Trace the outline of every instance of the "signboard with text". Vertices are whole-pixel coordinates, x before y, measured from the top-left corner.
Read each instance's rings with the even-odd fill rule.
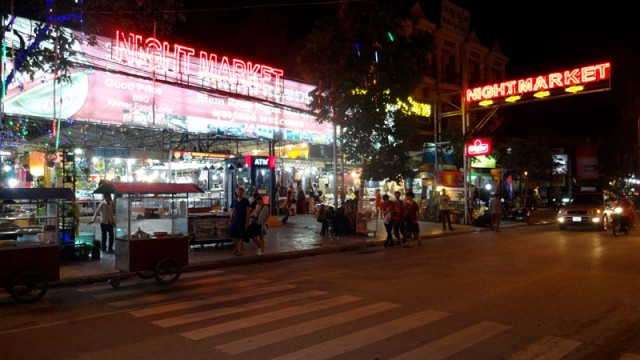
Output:
[[[329,144],[332,140],[330,124],[317,124],[314,116],[308,113],[309,94],[315,86],[286,79],[282,71],[266,65],[198,50],[134,34],[115,33],[115,38],[98,37],[96,46],[89,46],[83,34],[74,31],[75,36],[86,41],[78,45],[79,56],[71,60],[82,65],[72,70],[71,82],[53,86],[53,73],[38,73],[33,80],[25,74],[17,72],[13,82],[8,86],[3,109],[7,114],[48,118],[54,117],[72,121],[174,130],[180,132],[211,133],[215,135],[288,140],[319,144]],[[20,33],[31,34],[33,24],[25,18],[15,18],[14,29]],[[20,39],[8,31],[5,39],[12,46],[19,46]],[[7,73],[13,70],[13,63],[9,61],[5,64]]]
[[[471,139],[465,148],[466,154],[468,156],[473,156],[490,155],[492,152],[492,138],[474,138],[476,139]]]
[[[610,89],[611,69],[611,64],[607,62],[579,67],[567,70],[498,83],[481,86],[464,90],[465,101],[469,109],[484,106],[519,103],[528,101],[601,91]]]

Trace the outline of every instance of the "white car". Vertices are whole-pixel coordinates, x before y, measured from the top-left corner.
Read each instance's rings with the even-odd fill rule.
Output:
[[[564,230],[571,226],[583,226],[594,227],[603,231],[607,229],[612,219],[613,207],[606,195],[602,192],[580,192],[573,195],[570,201],[559,210],[557,217],[559,228]]]

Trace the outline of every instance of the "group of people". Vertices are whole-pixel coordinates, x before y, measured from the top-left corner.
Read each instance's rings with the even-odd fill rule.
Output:
[[[241,186],[236,189],[236,196],[231,205],[232,210],[229,224],[230,236],[235,241],[234,255],[239,256],[244,255],[244,243],[249,243],[252,239],[258,248],[256,254],[260,256],[264,254],[265,248],[264,236],[266,235],[266,226],[270,211],[268,204],[264,204],[263,198],[256,190],[249,200],[245,196],[245,189]]]
[[[386,194],[382,195],[382,201],[380,205],[381,214],[384,220],[384,224],[387,236],[384,246],[389,247],[402,244],[405,247],[411,247],[411,241],[415,240],[418,246],[422,245],[419,235],[420,231],[418,221],[420,213],[420,208],[416,201],[414,200],[415,196],[413,192],[409,191],[405,193],[405,199],[401,201],[401,193],[398,191],[394,191],[394,201],[391,201],[389,195]]]
[[[356,229],[357,201],[352,199],[347,199],[337,210],[332,206],[328,206],[324,204],[320,204],[317,214],[317,220],[321,225],[320,234],[337,236],[344,235],[356,235],[357,233]]]

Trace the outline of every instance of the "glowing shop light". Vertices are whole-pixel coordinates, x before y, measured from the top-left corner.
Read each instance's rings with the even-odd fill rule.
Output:
[[[484,100],[479,103],[480,106],[488,106],[493,104],[493,100]]]
[[[544,75],[482,86],[465,90],[465,98],[466,102],[478,102],[484,100],[499,98],[503,98],[515,95],[521,95],[529,93],[537,93],[550,90],[597,82],[610,79],[611,63],[603,63],[601,64],[591,65],[560,72],[556,72]]]
[[[550,92],[548,91],[539,91],[541,92],[534,93],[533,96],[537,98],[542,98],[546,97],[550,95]]]
[[[572,93],[576,93],[584,90],[584,86],[580,85],[575,85],[577,86],[572,86],[565,89],[566,92]]]
[[[511,96],[506,98],[505,101],[511,103],[513,103],[521,99],[521,96],[517,95],[513,96]]]

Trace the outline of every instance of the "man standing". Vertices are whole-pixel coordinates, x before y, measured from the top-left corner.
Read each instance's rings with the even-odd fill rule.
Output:
[[[250,213],[250,202],[244,197],[245,191],[241,186],[236,189],[236,198],[231,205],[232,211],[229,227],[230,227],[230,237],[234,239],[235,243],[234,255],[240,256],[243,255],[243,242],[246,236],[247,229],[249,225]]]
[[[499,231],[499,228],[501,220],[501,202],[497,197],[495,193],[492,193],[488,204],[488,209],[491,221],[491,229],[496,230],[494,231]]]
[[[107,193],[103,197],[103,201],[98,206],[95,213],[89,223],[90,224],[94,223],[98,214],[100,214],[101,220],[100,226],[101,228],[101,251],[106,252],[113,253],[114,240],[115,236],[114,233],[115,219],[112,199],[111,194]],[[107,246],[107,234],[108,236],[108,249]]]
[[[446,189],[443,188],[441,194],[439,202],[439,206],[440,216],[442,223],[442,229],[445,230],[448,223],[449,230],[454,230],[451,225],[450,212],[450,204],[451,200]]]
[[[405,194],[404,217],[406,231],[405,236],[406,240],[405,247],[411,247],[411,239],[415,239],[419,247],[423,245],[422,244],[419,235],[420,230],[418,221],[420,210],[419,206],[414,199],[415,196],[413,192],[410,191]]]

